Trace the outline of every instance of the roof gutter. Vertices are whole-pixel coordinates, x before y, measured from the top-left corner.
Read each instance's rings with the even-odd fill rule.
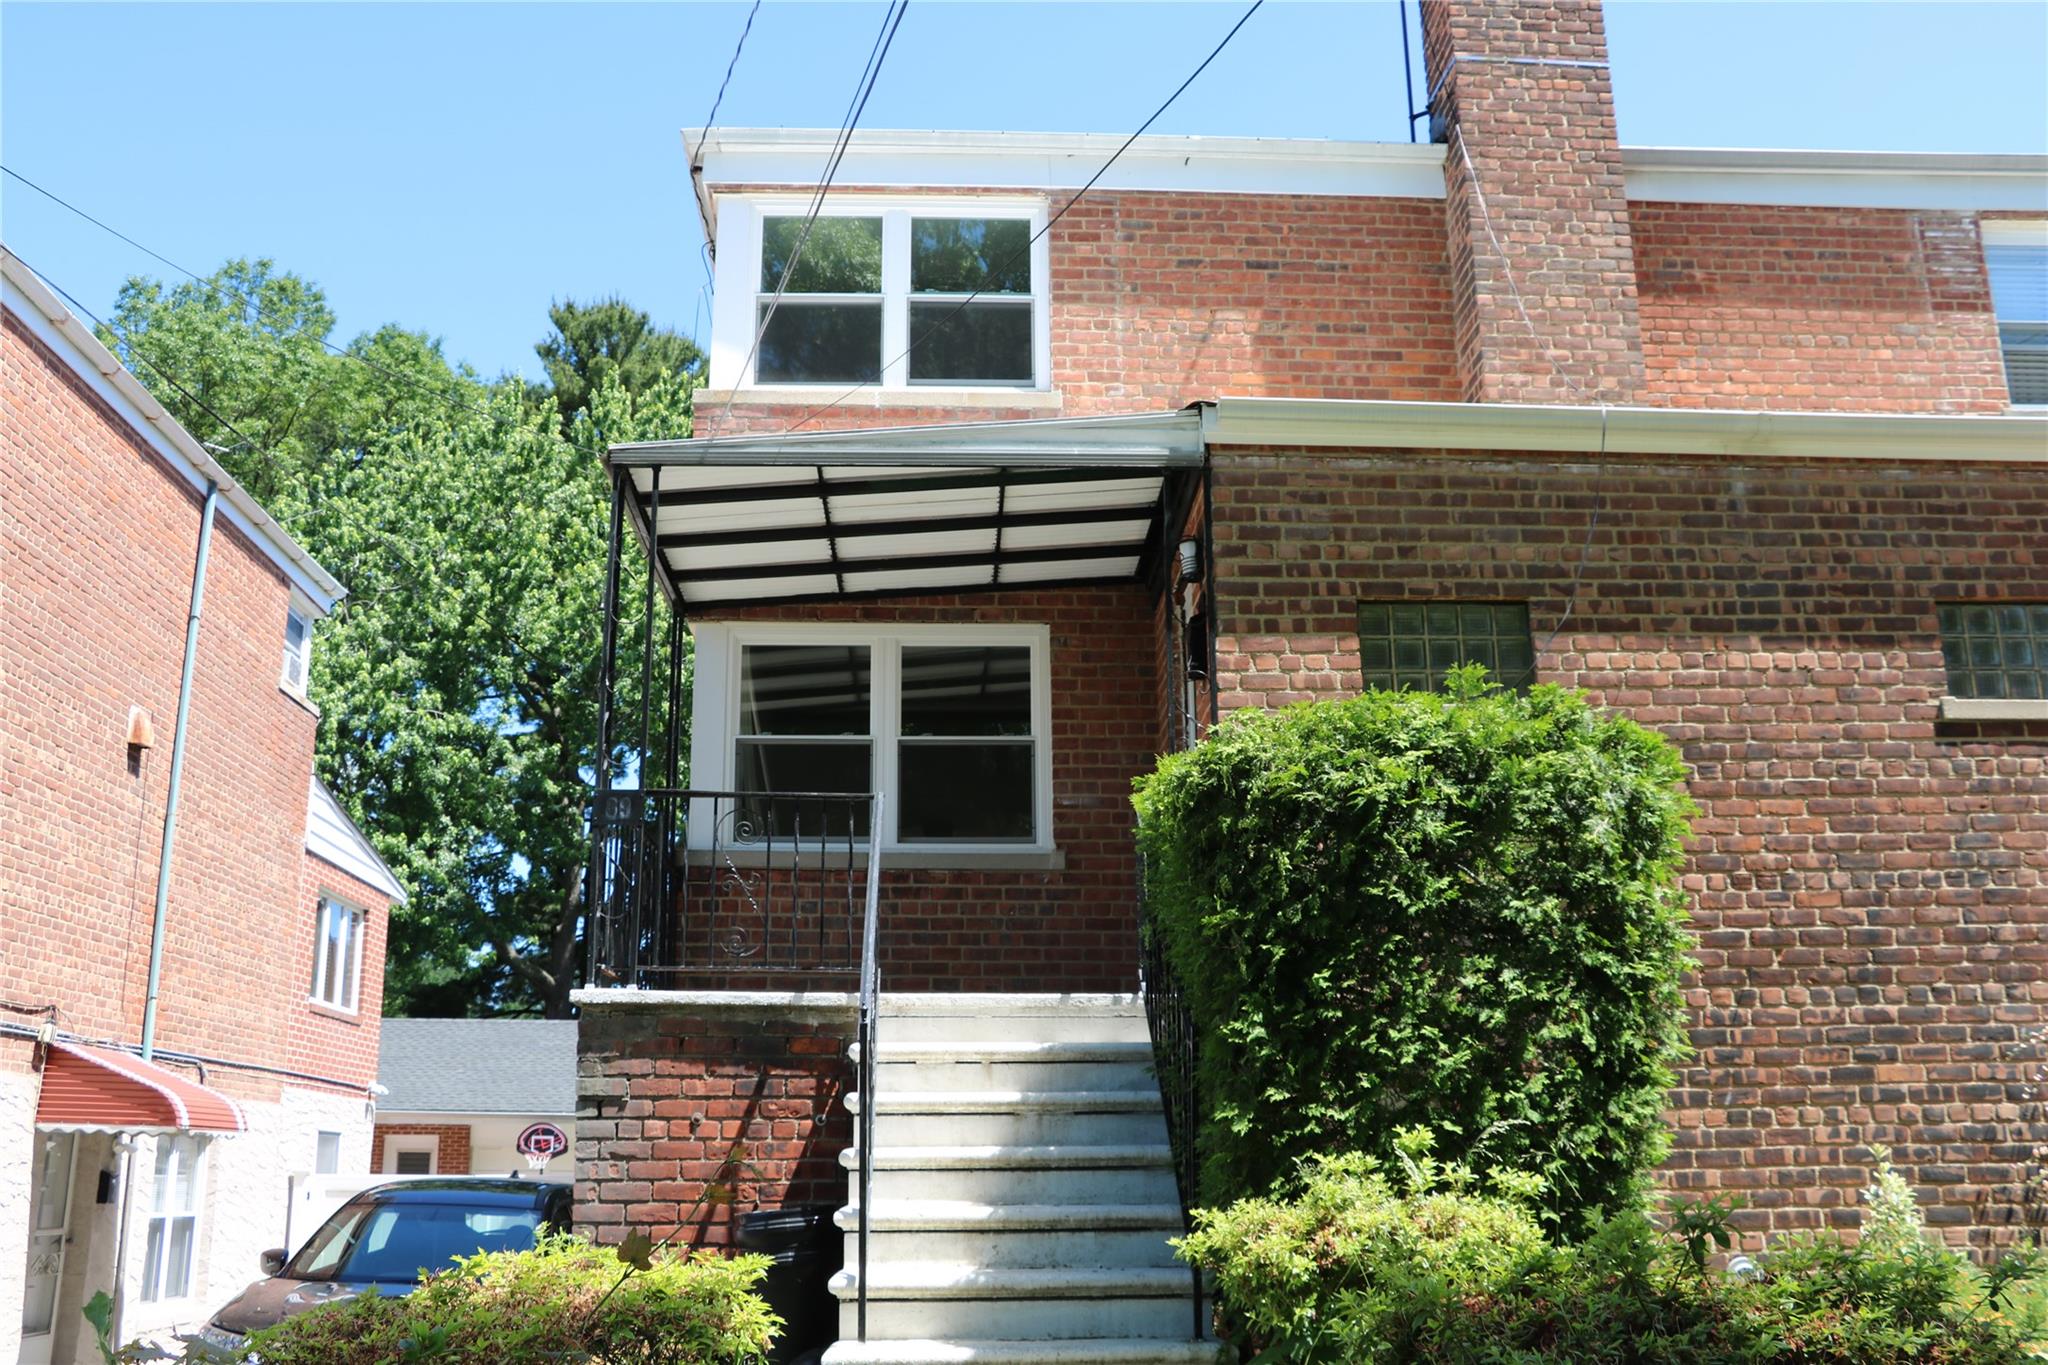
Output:
[[[1225,397],[1203,412],[1203,439],[1212,446],[1619,453],[1802,460],[1830,459],[2048,464],[2048,413],[1988,415],[1834,413],[1619,407]]]

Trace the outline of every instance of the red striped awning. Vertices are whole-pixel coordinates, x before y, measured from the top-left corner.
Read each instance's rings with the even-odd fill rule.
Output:
[[[38,1127],[75,1130],[179,1130],[214,1133],[238,1133],[248,1130],[245,1115],[236,1101],[153,1063],[116,1050],[57,1042],[51,1044],[43,1072],[35,1122]]]

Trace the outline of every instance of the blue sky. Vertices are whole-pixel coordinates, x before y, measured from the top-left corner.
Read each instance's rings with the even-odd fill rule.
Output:
[[[678,130],[704,120],[747,5],[0,4],[0,160],[180,263],[203,273],[231,255],[267,255],[325,287],[344,337],[387,320],[442,336],[448,354],[483,371],[539,372],[533,354],[550,298],[618,293],[686,332],[699,325],[699,239]],[[1634,144],[2048,153],[2048,3],[1694,3],[1609,0],[1607,12],[1622,140]],[[863,127],[1129,131],[1195,66],[1242,10],[1231,4],[1007,5],[913,1],[863,121]],[[1405,140],[1399,20],[1393,4],[1271,2],[1159,125],[1160,132]],[[764,5],[718,120],[726,126],[836,126],[884,9],[881,0]],[[0,234],[30,263],[101,312],[130,273],[167,271],[11,181],[0,182]]]

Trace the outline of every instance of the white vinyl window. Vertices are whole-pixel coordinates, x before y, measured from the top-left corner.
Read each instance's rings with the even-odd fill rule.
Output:
[[[319,903],[311,994],[314,1002],[339,1010],[353,1012],[358,1008],[359,980],[365,919],[364,912],[330,897],[322,897]]]
[[[886,847],[965,851],[1049,850],[1051,846],[1049,632],[1042,626],[893,626],[889,628],[775,625],[706,625],[698,627],[697,752],[703,781],[742,792],[880,792],[885,797],[881,838]],[[768,803],[780,836],[795,836],[802,803]]]
[[[338,1132],[321,1130],[316,1133],[316,1147],[314,1169],[315,1174],[334,1174],[339,1172],[342,1134]]]
[[[2008,382],[2009,400],[2015,406],[2048,406],[2048,222],[1993,221],[1983,224],[1984,251]]]
[[[712,351],[713,386],[876,384],[885,387],[1046,388],[1049,368],[1048,274],[1044,202],[955,196],[925,200],[840,196],[805,232],[805,200],[727,198],[721,201],[719,299],[742,295],[746,306],[717,302]]]
[[[141,1298],[145,1301],[175,1300],[189,1297],[195,1290],[193,1275],[199,1231],[198,1216],[201,1203],[201,1165],[205,1149],[200,1139],[187,1135],[162,1135],[156,1138],[154,1184],[146,1232]]]
[[[307,688],[312,636],[312,615],[295,601],[288,609],[285,630],[280,686],[295,695],[304,696]]]

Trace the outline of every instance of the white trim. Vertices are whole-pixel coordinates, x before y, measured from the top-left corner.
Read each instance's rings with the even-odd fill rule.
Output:
[[[429,1170],[424,1174],[431,1175],[439,1174],[440,1136],[433,1134],[386,1134],[383,1138],[383,1170],[372,1174],[398,1175],[396,1159],[401,1152],[425,1152],[429,1158]]]
[[[1033,381],[1014,385],[912,385],[908,379],[911,220],[916,217],[1027,219],[1035,236],[1045,227],[1050,210],[1044,196],[833,194],[820,216],[881,219],[882,270],[880,294],[849,296],[784,296],[784,300],[811,298],[875,299],[880,305],[882,374],[879,384],[864,387],[904,394],[896,401],[921,404],[936,394],[946,394],[945,406],[994,405],[1051,389],[1050,241],[1038,236],[1031,249]],[[718,223],[725,238],[717,257],[707,389],[740,401],[821,403],[854,386],[850,380],[805,385],[756,382],[758,306],[770,291],[761,288],[760,263],[765,218],[802,216],[810,208],[808,197],[771,193],[726,195],[719,204]],[[733,390],[753,396],[740,400]]]
[[[1945,696],[1940,699],[1940,712],[1942,720],[1965,721],[1997,721],[2001,720],[2048,721],[2048,699],[2008,699],[1962,698]]]
[[[1990,219],[1980,222],[1980,233],[1984,246],[2027,246],[2048,248],[2048,216],[2040,219]],[[2048,207],[2044,207],[2044,213],[2048,213]]]
[[[258,504],[18,258],[0,246],[0,299],[46,347],[71,359],[70,368],[132,427],[179,476],[202,495],[209,483],[219,485],[222,509],[229,523],[245,534],[322,616],[347,593],[345,588],[326,571]]]
[[[151,1155],[151,1206],[140,1210],[143,1242],[136,1302],[152,1304],[159,1315],[199,1299],[208,1291],[201,1281],[208,1265],[207,1246],[211,1231],[207,1194],[208,1154],[212,1144],[208,1134],[184,1132],[157,1135]],[[151,1269],[148,1240],[152,1226],[161,1221],[165,1228],[160,1247],[163,1258],[156,1267],[160,1289],[170,1264],[170,1225],[182,1218],[191,1219],[191,1236],[184,1268],[185,1290],[180,1294],[147,1295]],[[175,1153],[181,1144],[190,1145],[190,1204],[180,1209],[158,1209],[157,1205],[164,1202],[165,1184],[155,1169],[165,1143],[170,1143]],[[175,1170],[169,1188],[176,1189]]]
[[[279,687],[299,700],[309,700],[310,660],[314,644],[314,625],[320,614],[310,601],[295,588],[289,598],[280,666]],[[297,652],[291,646],[291,623],[295,616],[303,622],[303,639]],[[298,665],[298,677],[292,678],[292,667],[295,657]]]
[[[363,832],[341,807],[337,800],[316,775],[309,779],[305,852],[386,896],[394,904],[404,904],[408,901],[404,887]]]
[[[696,665],[692,720],[692,753],[695,784],[705,790],[730,790],[734,784],[735,741],[738,735],[742,649],[749,644],[866,644],[871,650],[870,738],[877,789],[885,795],[882,836],[883,852],[926,853],[963,858],[1054,854],[1050,628],[1048,624],[709,622],[693,626]],[[901,842],[896,838],[897,744],[900,715],[900,648],[939,643],[1027,646],[1031,651],[1031,697],[1034,752],[1034,839],[1029,842]],[[688,847],[708,848],[709,812],[692,811]]]
[[[349,899],[323,889],[316,896],[316,935],[314,947],[314,970],[308,998],[309,1003],[323,1009],[350,1015],[359,1015],[362,990],[362,966],[370,912]],[[338,1003],[326,997],[324,990],[334,984],[326,979],[325,964],[329,909],[338,909],[351,917],[351,931],[346,949],[349,960],[347,972],[348,998],[346,1003]]]
[[[2048,463],[2048,415],[2021,413],[1999,415],[1867,414],[1639,408],[1577,406],[1225,397],[1204,410],[1203,434],[1209,446],[1642,453],[1782,459],[1834,459]]]
[[[1631,147],[1620,153],[1630,200],[1924,209],[2048,211],[2048,156],[1773,149]],[[1443,199],[1443,145],[1149,134],[1138,139],[1101,180],[1100,189],[1202,193],[1250,193]],[[1123,139],[1115,134],[966,131],[862,130],[855,133],[836,180],[846,186],[1076,190],[1107,161]],[[716,128],[700,147],[693,129],[683,137],[702,188],[714,200],[709,218],[714,242],[725,232],[718,186],[813,185],[836,140],[836,130]]]

